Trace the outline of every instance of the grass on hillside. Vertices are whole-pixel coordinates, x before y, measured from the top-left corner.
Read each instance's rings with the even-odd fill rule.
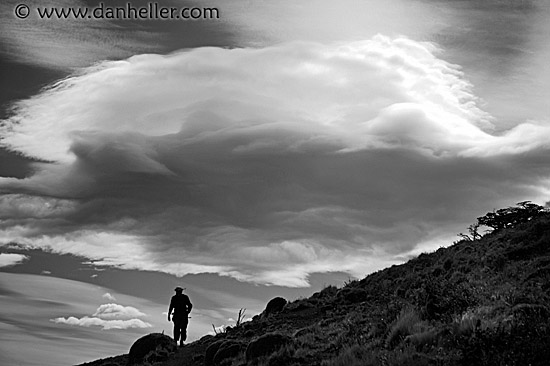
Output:
[[[287,304],[283,311],[268,317],[257,316],[253,321],[243,323],[215,336],[207,336],[183,348],[172,359],[155,364],[159,366],[193,366],[204,365],[206,347],[217,341],[224,340],[242,344],[242,350],[235,356],[220,360],[218,366],[275,366],[316,365],[320,366],[475,365],[549,365],[550,355],[550,215],[545,209],[526,216],[522,207],[534,208],[525,204],[517,210],[512,208],[496,212],[487,223],[498,226],[494,231],[483,236],[477,234],[478,226],[472,226],[475,236],[461,235],[462,240],[447,248],[441,248],[432,253],[421,255],[404,264],[390,267],[372,274],[361,280],[349,282],[340,289],[330,286],[306,299],[300,299]],[[262,357],[247,362],[245,355],[246,344],[264,334],[273,332],[292,336],[291,343]],[[512,226],[503,221],[515,220]]]
[[[548,365],[550,357],[550,215],[545,213],[532,220],[493,232],[475,240],[462,240],[447,248],[442,248],[433,253],[422,255],[402,265],[391,267],[373,274],[360,281],[352,281],[341,289],[329,287],[307,299],[298,300],[292,303],[280,314],[266,322],[267,331],[274,330],[294,335],[294,343],[248,365],[259,366],[300,365],[345,366],[364,365]],[[226,365],[247,365],[242,356],[227,361]],[[294,324],[294,317],[301,315],[303,324],[312,323],[301,328]],[[246,332],[236,332],[235,338],[242,337]]]

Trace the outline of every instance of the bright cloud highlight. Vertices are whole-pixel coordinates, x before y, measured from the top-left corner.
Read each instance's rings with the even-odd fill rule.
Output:
[[[6,267],[15,265],[27,259],[28,259],[28,257],[24,255],[20,254],[10,253],[0,253],[0,268],[2,267]]]

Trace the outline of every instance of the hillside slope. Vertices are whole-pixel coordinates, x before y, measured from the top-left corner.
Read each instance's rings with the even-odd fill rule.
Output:
[[[342,288],[328,287],[306,299],[297,300],[287,304],[282,311],[269,315],[263,314],[246,323],[215,336],[207,336],[156,362],[146,363],[159,366],[240,365],[312,365],[335,366],[376,365],[549,365],[550,354],[550,215],[546,213],[528,222],[495,231],[477,240],[463,240],[453,245],[372,274],[361,280],[348,283]],[[87,366],[126,365],[127,355],[83,364]]]

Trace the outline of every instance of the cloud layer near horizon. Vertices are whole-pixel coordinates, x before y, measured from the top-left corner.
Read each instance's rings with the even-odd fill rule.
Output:
[[[29,100],[20,102],[12,118],[3,122],[1,142],[6,148],[53,163],[36,163],[36,174],[26,179],[0,178],[1,207],[0,239],[88,257],[96,263],[178,274],[212,272],[251,282],[305,287],[309,273],[344,270],[357,277],[390,264],[419,247],[424,248],[447,244],[455,232],[484,212],[525,199],[544,200],[548,194],[550,126],[539,123],[523,123],[500,135],[491,134],[491,118],[477,107],[477,101],[459,69],[438,58],[435,46],[402,38],[378,36],[366,41],[325,45],[298,41],[259,49],[202,48],[170,55],[138,55],[124,61],[103,63],[65,80]]]
[[[22,364],[32,366],[73,365],[108,356],[126,353],[131,345],[137,338],[150,332],[150,328],[133,328],[105,331],[102,326],[78,327],[69,327],[65,324],[49,321],[70,314],[107,314],[107,308],[120,315],[120,320],[127,319],[137,313],[133,311],[124,312],[125,307],[104,305],[98,313],[106,288],[98,285],[48,276],[10,273],[0,272],[0,300],[3,304],[0,319],[0,342],[2,349],[0,356],[0,365],[17,365]],[[138,297],[112,292],[123,304],[131,304],[147,315],[146,321],[156,329],[169,331],[170,325],[160,313],[166,306]],[[210,329],[205,323],[200,329],[203,334]],[[198,336],[193,329],[195,339]]]
[[[86,316],[79,318],[73,316],[65,317],[59,317],[50,320],[53,322],[59,324],[65,324],[75,326],[89,327],[94,326],[98,326],[105,330],[116,329],[141,328],[149,328],[153,326],[139,318],[147,316],[136,308],[129,306],[124,306],[113,303],[101,304],[92,316]]]

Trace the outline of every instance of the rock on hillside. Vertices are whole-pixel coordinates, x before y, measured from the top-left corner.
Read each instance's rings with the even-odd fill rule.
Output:
[[[128,365],[136,365],[142,363],[153,363],[166,360],[177,351],[177,347],[173,339],[166,335],[158,333],[153,333],[148,335],[147,335],[140,338],[131,346],[128,357]]]

